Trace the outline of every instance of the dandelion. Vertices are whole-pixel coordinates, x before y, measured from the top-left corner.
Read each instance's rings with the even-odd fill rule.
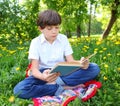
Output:
[[[94,53],[97,53],[98,49],[99,48],[95,48],[94,51]]]
[[[111,54],[109,53],[106,55],[111,56]]]
[[[23,42],[21,41],[19,42],[20,46]]]
[[[119,71],[120,71],[120,67],[116,69],[118,70]]]
[[[15,98],[16,97],[12,96],[9,98],[9,102],[14,102]]]
[[[104,61],[106,58],[107,57],[103,57]]]
[[[11,54],[14,54],[16,51],[17,50],[15,50],[7,51]]]
[[[2,54],[0,54],[0,57],[2,57]]]
[[[18,68],[17,66],[16,71],[20,70],[19,66]]]
[[[90,38],[86,38],[86,41],[90,42],[91,38],[89,37]]]
[[[102,44],[102,41],[100,40],[96,42],[96,45],[98,45]]]
[[[120,56],[120,53],[117,53],[117,56]]]
[[[105,76],[102,78],[106,81],[108,78]]]
[[[6,47],[2,47],[3,52],[4,51],[8,49]]]
[[[25,48],[23,47],[16,47],[20,50],[23,50]]]
[[[98,48],[95,48],[94,51],[98,51]]]
[[[101,51],[100,49],[99,53],[103,53],[102,49]]]
[[[103,48],[104,51],[108,49],[107,48]]]
[[[105,66],[103,67],[108,68],[108,65],[106,64],[103,65]]]
[[[83,51],[86,52],[87,52],[86,48],[82,48]]]
[[[85,45],[84,48],[88,49],[89,47]]]
[[[0,45],[0,48],[2,48],[2,45]]]
[[[120,41],[116,41],[115,43],[116,45],[120,45]]]

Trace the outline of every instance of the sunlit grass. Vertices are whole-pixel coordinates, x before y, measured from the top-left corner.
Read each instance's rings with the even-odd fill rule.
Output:
[[[119,106],[120,102],[120,38],[116,36],[111,36],[105,40],[101,40],[97,37],[92,37],[90,38],[86,37],[70,39],[70,42],[74,51],[73,57],[74,55],[75,59],[79,59],[84,56],[87,56],[95,52],[97,52],[97,54],[90,59],[91,62],[95,62],[99,65],[101,70],[100,74],[97,79],[102,82],[102,88],[98,91],[97,95],[90,100],[86,102],[82,102],[81,100],[77,99],[73,102],[68,105],[71,106]],[[27,106],[33,102],[30,100],[25,100],[17,98],[13,95],[13,87],[21,80],[25,78],[25,70],[28,64],[29,63],[27,59],[28,53],[28,49],[30,42],[29,40],[23,41],[22,40],[14,42],[7,41],[0,38],[0,87],[0,106]]]

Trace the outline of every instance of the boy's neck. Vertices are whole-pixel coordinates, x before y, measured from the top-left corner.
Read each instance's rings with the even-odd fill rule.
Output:
[[[50,40],[46,38],[47,41],[51,44],[56,40]]]

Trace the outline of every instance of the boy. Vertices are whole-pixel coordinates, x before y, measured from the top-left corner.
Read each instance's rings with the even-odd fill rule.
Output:
[[[61,94],[65,89],[71,89],[84,83],[95,78],[99,73],[100,70],[96,63],[89,63],[89,60],[84,58],[82,58],[79,60],[78,61],[82,64],[82,67],[77,71],[72,73],[72,74],[64,76],[60,76],[60,74],[58,73],[50,73],[51,70],[50,70],[56,63],[61,62],[65,62],[63,61],[70,62],[74,62],[78,60],[75,60],[74,59],[72,55],[73,52],[71,47],[66,36],[62,34],[59,33],[59,27],[61,23],[61,18],[59,14],[55,11],[51,10],[46,10],[42,12],[39,15],[37,22],[38,27],[42,34],[39,36],[33,39],[31,42],[29,50],[29,54],[28,58],[31,62],[32,66],[31,71],[32,69],[32,76],[26,78],[22,81],[17,84],[14,89],[14,94],[21,98],[30,99],[28,98],[40,97],[48,95],[52,96]]]

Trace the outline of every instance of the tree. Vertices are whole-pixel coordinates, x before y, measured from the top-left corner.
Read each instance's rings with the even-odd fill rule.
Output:
[[[0,34],[4,36],[2,37],[6,37],[11,41],[16,39],[16,40],[28,38],[32,38],[36,36],[37,35],[38,35],[37,25],[36,22],[36,18],[38,14],[39,8],[39,4],[40,0],[26,0],[26,3],[24,0],[24,3],[20,5],[18,0],[2,0],[4,1],[0,1]]]
[[[74,31],[75,28],[77,35],[77,37],[80,37],[81,36],[82,28],[84,20],[86,20],[87,14],[86,16],[87,12],[87,5],[86,1],[82,0],[48,0],[50,1],[46,0],[43,0],[43,2],[47,5],[49,9],[53,9],[58,11],[61,15],[63,18],[64,29],[65,27],[66,29],[65,33],[66,31],[69,37],[69,34],[71,37],[71,31]],[[74,22],[74,26],[73,24]]]
[[[111,8],[111,16],[108,24],[104,32],[103,31],[102,39],[107,38],[107,36],[108,36],[113,25],[116,21],[120,14],[120,0],[103,0],[102,3],[102,4],[109,5]]]

